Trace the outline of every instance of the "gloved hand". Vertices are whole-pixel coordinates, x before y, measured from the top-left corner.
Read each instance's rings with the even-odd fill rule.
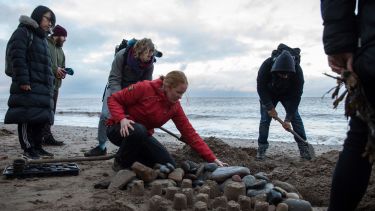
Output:
[[[292,123],[288,121],[284,121],[282,125],[283,127],[286,131],[290,131],[292,129],[291,124]]]
[[[268,115],[273,118],[277,117],[278,115],[278,114],[275,109],[276,108],[272,108],[272,109],[268,111]]]

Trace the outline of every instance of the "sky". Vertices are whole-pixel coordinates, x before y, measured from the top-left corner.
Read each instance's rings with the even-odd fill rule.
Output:
[[[304,97],[321,96],[335,85],[335,81],[322,74],[326,72],[331,73],[323,50],[322,39],[323,26],[320,11],[320,1],[304,0],[231,0],[172,0],[154,1],[138,0],[134,1],[124,0],[112,0],[100,1],[80,0],[40,1],[0,0],[0,97],[8,97],[11,79],[4,74],[6,44],[18,24],[20,15],[30,16],[34,8],[39,5],[44,5],[53,10],[56,15],[57,23],[67,29],[68,36],[63,48],[66,56],[66,67],[72,67],[76,73],[72,76],[67,75],[60,90],[60,97],[101,97],[107,81],[114,55],[114,48],[124,39],[151,37],[158,50],[163,51],[163,57],[156,60],[153,79],[174,70],[183,70],[189,79],[188,95],[207,97],[257,97],[256,86],[257,73],[261,64],[281,42],[301,49],[301,65],[305,76]]]

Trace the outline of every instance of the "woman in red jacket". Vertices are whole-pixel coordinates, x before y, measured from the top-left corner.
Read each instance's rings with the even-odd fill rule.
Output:
[[[207,162],[214,162],[220,166],[227,165],[216,158],[211,150],[193,128],[183,110],[179,101],[187,89],[188,85],[187,79],[184,73],[180,71],[172,71],[156,80],[139,82],[111,95],[108,99],[108,106],[111,116],[107,123],[107,136],[112,143],[120,147],[115,158],[114,170],[118,170],[122,168],[128,168],[136,161],[140,162],[151,167],[156,163],[164,164],[169,163],[176,165],[174,160],[170,154],[164,146],[152,136],[154,129],[160,127],[171,119],[181,133],[183,140],[202,156]]]

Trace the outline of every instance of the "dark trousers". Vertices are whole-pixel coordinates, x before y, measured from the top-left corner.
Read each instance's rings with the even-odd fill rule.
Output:
[[[20,144],[22,149],[25,150],[35,148],[40,148],[42,139],[42,128],[45,124],[37,124],[21,123],[23,124],[18,124],[18,135]]]
[[[269,129],[270,123],[272,118],[269,116],[266,108],[260,101],[260,111],[261,117],[259,126],[259,130],[258,145],[262,145],[267,146],[269,145],[268,141]],[[294,131],[299,135],[305,140],[306,140],[306,136],[304,127],[303,122],[298,111],[298,109],[293,116],[292,120],[291,118],[291,123]],[[289,106],[290,101],[281,101],[281,103],[284,107],[284,108]],[[274,104],[275,108],[278,103],[278,101],[273,101],[273,106]],[[294,138],[297,143],[301,142],[298,138],[294,137]]]
[[[174,160],[170,154],[164,146],[152,136],[149,136],[146,128],[142,124],[135,123],[133,126],[135,130],[130,130],[130,135],[124,138],[120,134],[120,124],[113,125],[107,128],[107,135],[109,140],[115,145],[120,147],[116,155],[115,159],[125,168],[129,168],[136,161],[137,161],[147,166],[152,167],[157,163],[163,164],[170,163],[175,166],[176,165]]]
[[[352,117],[349,124],[350,126],[344,145],[343,150],[340,155],[333,175],[329,207],[328,211],[347,211],[355,210],[366,191],[371,174],[372,164],[370,164],[367,157],[363,158],[362,156],[368,139],[369,131],[367,124],[358,118],[356,117]],[[375,46],[371,47],[368,47],[360,56],[355,59],[354,68],[360,79],[365,91],[368,100],[373,109],[375,108],[375,94],[373,90],[375,89],[375,72],[373,68],[375,67]]]
[[[51,128],[51,124],[47,123],[43,126],[42,130],[42,134],[44,138],[49,138],[47,137],[52,136]],[[58,97],[59,91],[60,90],[54,90],[53,101],[54,99],[54,107],[53,110],[55,115],[56,112],[56,105]]]

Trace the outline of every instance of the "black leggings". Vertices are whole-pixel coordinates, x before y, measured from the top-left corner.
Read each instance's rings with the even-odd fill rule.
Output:
[[[22,149],[25,150],[33,148],[37,148],[41,147],[42,133],[42,129],[45,124],[39,124],[21,123],[19,124],[18,125],[18,135],[20,144]]]
[[[347,134],[347,137],[344,143],[344,147],[339,157],[333,176],[329,206],[328,211],[350,211],[355,210],[366,191],[371,173],[372,166],[369,162],[367,157],[363,158],[362,155],[364,151],[367,140],[368,129],[366,124],[357,117],[353,117],[350,121],[350,129]]]
[[[113,125],[107,128],[107,135],[109,140],[115,145],[120,147],[116,155],[115,159],[125,168],[129,168],[136,161],[137,161],[147,166],[152,167],[157,163],[163,164],[170,163],[176,167],[175,161],[165,147],[158,141],[152,136],[149,136],[146,128],[140,124],[136,123],[132,126],[134,127],[134,131],[130,130],[130,135],[124,138],[120,134],[120,124]]]

